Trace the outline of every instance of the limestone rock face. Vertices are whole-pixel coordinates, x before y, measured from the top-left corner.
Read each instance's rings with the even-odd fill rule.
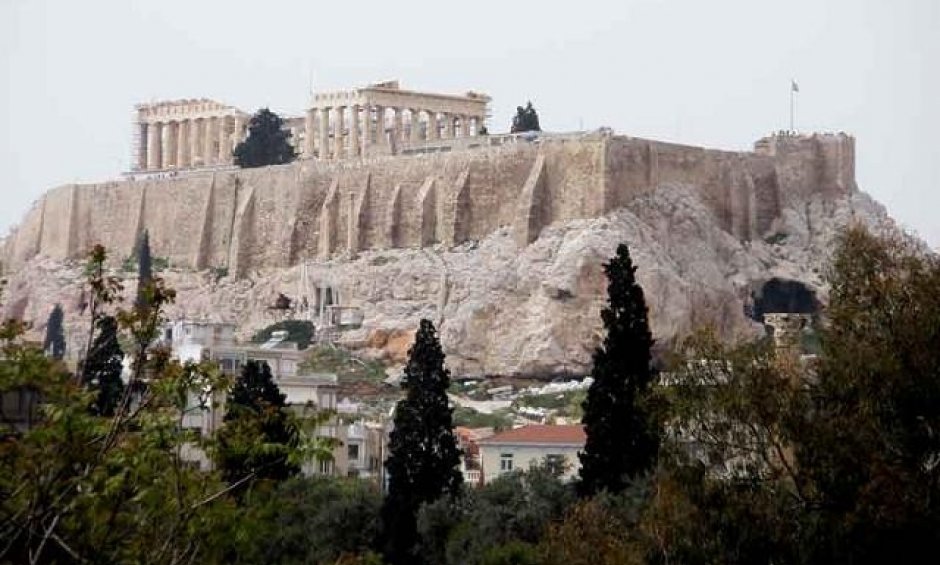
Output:
[[[521,250],[508,225],[482,239],[446,249],[443,245],[418,249],[374,250],[291,267],[252,271],[243,279],[225,277],[217,280],[211,271],[171,270],[163,274],[179,295],[168,316],[238,323],[241,338],[276,320],[270,306],[280,291],[298,300],[313,293],[312,284],[328,285],[337,291],[341,304],[360,307],[364,317],[361,328],[340,333],[340,341],[368,356],[394,363],[403,362],[419,319],[426,317],[437,323],[451,369],[457,374],[534,375],[587,371],[602,330],[599,314],[607,295],[602,266],[621,241],[629,244],[648,303],[653,333],[659,341],[682,335],[703,324],[714,324],[728,337],[757,333],[759,326],[744,315],[753,286],[772,277],[799,280],[825,296],[823,273],[834,238],[840,228],[853,220],[877,229],[894,229],[883,208],[862,192],[812,198],[784,207],[766,238],[743,242],[722,228],[694,185],[666,184],[606,216],[555,223],[542,229],[537,239]],[[73,351],[79,351],[87,334],[88,316],[80,313],[81,266],[75,263],[65,263],[37,256],[9,277],[3,301],[4,316],[16,315],[33,322],[35,335],[40,336],[50,309],[59,301],[67,312],[67,339]],[[128,297],[133,297],[133,273],[128,273]]]

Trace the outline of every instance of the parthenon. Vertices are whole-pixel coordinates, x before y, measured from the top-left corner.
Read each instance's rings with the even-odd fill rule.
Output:
[[[241,110],[207,99],[185,99],[137,105],[134,151],[136,159],[135,171],[156,171],[183,169],[232,164],[232,148],[244,138],[249,115]]]
[[[485,123],[489,96],[471,91],[462,96],[402,90],[397,81],[389,81],[351,90],[313,93],[306,111],[301,117],[284,117],[285,127],[291,130],[291,140],[301,158],[326,160],[397,154],[429,144],[479,135]],[[134,171],[150,172],[231,166],[233,148],[246,137],[249,114],[239,109],[206,99],[160,102],[135,106]]]

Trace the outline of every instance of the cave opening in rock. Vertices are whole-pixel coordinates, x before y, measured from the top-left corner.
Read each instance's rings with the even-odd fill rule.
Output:
[[[815,318],[819,313],[820,305],[814,291],[805,284],[799,281],[779,278],[774,277],[763,283],[752,292],[752,304],[749,312],[745,312],[755,321],[762,322],[765,314],[770,313],[788,313],[809,314]]]

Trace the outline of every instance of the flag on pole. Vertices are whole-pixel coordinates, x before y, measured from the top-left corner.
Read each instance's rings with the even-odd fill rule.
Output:
[[[798,84],[795,82],[796,81],[791,79],[791,88],[792,92],[799,92],[799,88]]]

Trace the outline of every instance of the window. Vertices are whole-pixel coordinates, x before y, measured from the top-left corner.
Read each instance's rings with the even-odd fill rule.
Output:
[[[500,454],[500,472],[509,472],[513,470],[513,454]]]
[[[325,459],[320,461],[319,462],[319,470],[320,474],[324,474],[327,475],[332,473],[333,461],[329,459]]]
[[[565,456],[560,454],[550,454],[545,456],[544,463],[545,467],[551,475],[558,477],[563,476],[567,468],[567,464]]]
[[[359,460],[359,444],[348,444],[347,447],[347,455],[349,460]]]

